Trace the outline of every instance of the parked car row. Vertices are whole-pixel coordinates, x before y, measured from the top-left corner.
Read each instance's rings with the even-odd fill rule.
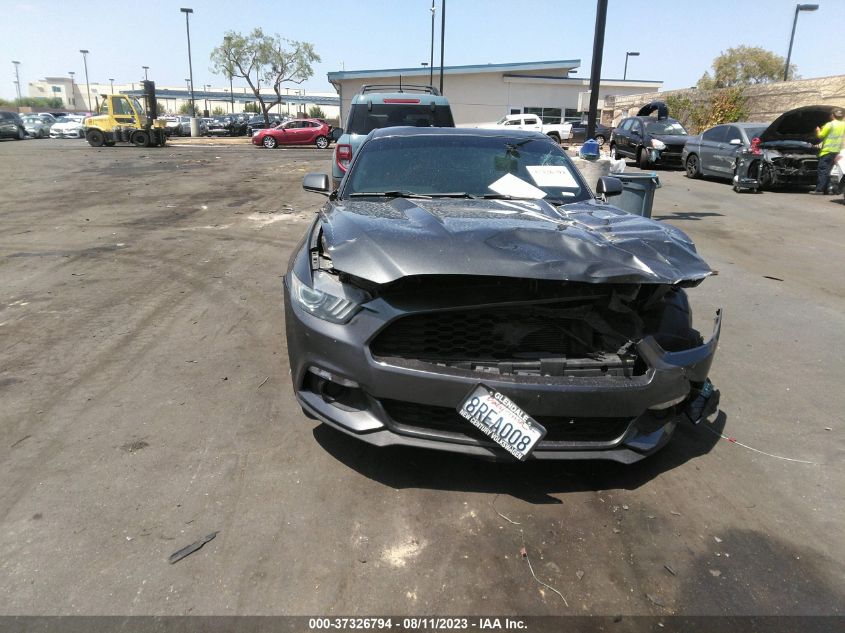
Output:
[[[77,114],[63,113],[25,113],[21,115],[14,112],[0,112],[0,138],[24,139],[28,138],[84,138],[83,116]]]
[[[757,191],[784,186],[814,186],[818,176],[818,140],[814,131],[829,121],[834,107],[825,105],[801,107],[788,111],[769,124],[760,122],[739,122],[716,125],[695,136],[689,135],[681,123],[669,117],[664,103],[654,102],[640,109],[637,115],[623,119],[614,130],[610,142],[611,157],[634,159],[640,168],[649,169],[658,166],[683,168],[690,179],[705,176],[728,179],[732,182],[735,191]],[[649,116],[656,111],[657,117]]]

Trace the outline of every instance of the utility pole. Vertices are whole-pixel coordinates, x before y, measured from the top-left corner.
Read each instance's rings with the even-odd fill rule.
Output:
[[[435,0],[432,0],[431,9],[430,7],[431,17],[431,37],[430,58],[429,67],[430,71],[430,75],[429,86],[433,85],[433,72],[434,50],[434,42],[435,20],[435,15],[436,11],[435,6]]]
[[[440,92],[443,93],[444,87],[444,58],[445,36],[445,8],[446,0],[442,0],[441,13],[441,40],[440,63]]]
[[[597,0],[597,6],[590,83],[590,99],[586,139],[594,138],[595,134],[598,102],[599,96],[604,39],[607,13],[607,0]]]
[[[145,81],[148,81],[148,74],[149,66],[145,66],[147,65],[141,67],[144,71],[145,77]]]
[[[84,65],[85,69],[86,85],[87,94],[88,98],[87,105],[87,110],[91,111],[91,107],[90,85],[87,66],[87,55],[90,51],[86,49],[80,49],[79,52],[83,54]]]
[[[114,80],[113,78],[109,78],[110,86],[110,90],[111,94],[114,94],[114,89],[113,84]]]
[[[15,80],[16,85],[17,99],[17,105],[20,106],[21,104],[21,93],[20,88],[19,69],[20,61],[12,61],[15,68],[16,82]]]
[[[75,71],[68,71],[71,79],[71,86],[70,103],[67,105],[71,106],[72,104],[74,110],[76,110],[75,99],[75,88],[74,79]]]
[[[196,116],[195,103],[193,87],[192,61],[191,56],[190,30],[189,27],[189,14],[193,13],[193,8],[180,8],[181,12],[185,13],[186,19],[186,26],[189,62],[189,69],[191,101],[191,116]]]
[[[818,4],[797,4],[795,10],[788,52],[784,69],[783,82],[788,81],[789,68],[795,33],[799,12],[805,11],[810,12],[818,10],[819,6]]]

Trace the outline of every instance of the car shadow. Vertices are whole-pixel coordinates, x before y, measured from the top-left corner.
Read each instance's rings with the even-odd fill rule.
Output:
[[[710,452],[719,440],[727,422],[727,415],[721,410],[712,422],[703,422],[698,426],[680,424],[669,444],[656,454],[635,464],[627,465],[603,460],[565,461],[494,462],[451,453],[403,447],[376,447],[357,440],[325,424],[319,425],[312,431],[316,441],[334,458],[366,477],[395,489],[415,488],[505,494],[533,504],[556,504],[563,503],[552,494],[613,489],[635,490],[662,474]]]
[[[652,216],[652,219],[664,221],[673,220],[681,220],[698,221],[704,218],[711,217],[723,217],[724,214],[713,212],[679,212],[662,215]]]

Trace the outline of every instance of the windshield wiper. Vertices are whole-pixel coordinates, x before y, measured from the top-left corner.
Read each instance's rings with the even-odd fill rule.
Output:
[[[418,198],[429,199],[432,197],[428,195],[419,194],[409,191],[393,190],[395,191],[373,192],[356,192],[349,194],[352,197],[376,197],[399,198]]]
[[[433,198],[462,198],[473,199],[476,197],[466,192],[448,192],[444,193],[433,193],[428,195]]]
[[[513,200],[534,200],[533,198],[529,198],[510,195],[508,194],[493,193],[491,194],[485,194],[479,197],[485,199],[490,199]]]

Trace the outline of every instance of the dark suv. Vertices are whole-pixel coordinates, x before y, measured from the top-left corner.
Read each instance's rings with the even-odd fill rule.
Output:
[[[682,156],[684,145],[691,138],[680,122],[668,117],[668,107],[662,102],[652,102],[639,110],[636,116],[623,119],[613,131],[610,142],[611,155],[616,159],[627,158],[634,158],[641,169],[648,169],[656,165],[678,167],[683,167]],[[656,111],[658,117],[648,116]]]
[[[366,85],[352,98],[346,128],[337,141],[332,164],[332,180],[334,188],[337,188],[359,147],[373,129],[404,126],[417,127],[455,127],[449,102],[436,88],[429,86],[405,85]]]
[[[17,113],[4,111],[0,111],[0,138],[11,138],[21,140],[27,136],[23,121]]]

